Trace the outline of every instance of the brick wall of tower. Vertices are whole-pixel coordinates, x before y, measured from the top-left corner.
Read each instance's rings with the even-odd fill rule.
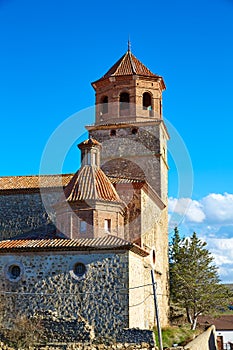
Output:
[[[156,79],[136,76],[119,76],[117,77],[112,77],[98,83],[98,87],[96,89],[96,124],[102,124],[106,122],[111,123],[123,121],[142,121],[154,119],[162,119],[162,95],[163,87],[160,81]],[[121,115],[119,101],[121,92],[127,92],[130,96],[130,110]],[[152,100],[152,107],[151,111],[143,109],[143,93],[149,92]],[[108,109],[107,113],[102,113],[102,100],[104,96],[108,96]]]
[[[122,214],[118,212],[110,211],[112,210],[108,210],[107,211],[108,207],[106,203],[106,210],[95,210],[94,213],[94,221],[93,225],[94,233],[94,237],[101,237],[107,234],[109,234],[122,238],[124,238],[124,218]],[[106,230],[105,224],[105,220],[109,220],[110,222],[110,230]]]
[[[95,203],[95,209],[89,207],[83,203],[83,206],[72,203],[72,205],[67,204],[62,206],[57,205],[56,218],[56,226],[58,231],[66,235],[66,237],[73,239],[82,238],[94,238],[101,237],[107,234],[110,234],[124,239],[124,218],[123,213],[120,209],[117,204],[110,202],[104,202],[103,200],[101,204]],[[105,220],[109,220],[110,224],[109,230],[106,231]]]

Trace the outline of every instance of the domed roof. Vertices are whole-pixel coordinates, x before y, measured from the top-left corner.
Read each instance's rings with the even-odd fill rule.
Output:
[[[64,192],[68,202],[72,202],[90,200],[98,200],[111,201],[123,203],[116,191],[114,187],[108,178],[100,168],[95,166],[86,165],[81,168],[73,177],[70,182],[66,187]]]

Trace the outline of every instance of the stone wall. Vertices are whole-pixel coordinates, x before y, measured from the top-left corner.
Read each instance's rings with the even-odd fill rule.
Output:
[[[120,127],[116,128],[116,136],[110,136],[111,131],[110,129],[90,130],[90,136],[94,138],[102,144],[101,161],[101,166],[105,173],[108,174],[118,176],[122,175],[137,178],[137,177],[145,179],[150,183],[158,194],[161,195],[161,187],[160,160],[158,156],[161,152],[160,148],[159,133],[160,126],[158,125],[138,127],[135,135],[133,131],[136,127],[132,125],[127,127]]]
[[[30,232],[36,230],[42,234],[46,234],[47,230],[53,231],[55,227],[47,224],[53,224],[47,213],[42,203],[41,196],[39,192],[20,192],[14,191],[6,193],[6,191],[0,191],[0,240],[7,239],[14,236]],[[51,203],[55,203],[58,199],[59,193],[55,192],[50,192],[49,196]]]
[[[146,298],[148,298],[148,295],[145,295],[145,287],[139,287],[144,285],[144,276],[145,270],[144,265],[134,254],[130,252],[129,261],[129,288],[131,288],[129,296],[129,328],[134,327],[147,328],[149,327],[148,320],[144,312],[144,303]],[[152,288],[150,288],[150,295],[152,292]],[[153,308],[153,303],[152,306]]]
[[[155,345],[154,332],[146,330],[130,329],[122,329],[121,334],[116,338],[96,338],[88,342],[76,342],[60,343],[58,342],[54,343],[40,344],[31,347],[31,350],[35,349],[36,350],[111,350],[134,350],[138,349],[143,350],[157,350],[157,347]],[[16,350],[9,346],[5,343],[0,341],[0,348],[3,350]]]
[[[141,214],[142,236],[142,244],[155,250],[155,275],[157,292],[157,296],[160,315],[160,320],[162,327],[168,326],[168,317],[169,311],[168,300],[169,296],[168,285],[168,257],[167,220],[167,209],[160,210],[153,200],[142,190],[141,193]],[[148,297],[145,301],[145,307],[146,317],[149,321],[149,327],[153,327],[154,315],[152,304],[153,306],[153,301]],[[149,259],[147,268],[144,273],[144,284],[151,284],[151,267]],[[151,291],[147,291],[148,294]]]
[[[31,350],[35,349],[36,350],[111,350],[134,350],[138,349],[143,350],[157,350],[155,343],[154,332],[146,330],[130,329],[122,329],[121,334],[116,338],[96,338],[88,342],[72,342],[64,343],[60,342],[43,344],[42,343],[31,347]],[[16,350],[11,347],[5,343],[0,341],[0,346],[1,350]]]
[[[132,304],[138,304],[138,295],[129,289],[129,252],[124,250],[117,252],[104,252],[94,253],[64,252],[40,253],[2,254],[0,258],[0,288],[2,301],[5,306],[5,318],[18,314],[24,314],[41,318],[45,323],[50,341],[83,341],[83,335],[86,331],[85,339],[88,340],[92,331],[99,336],[116,336],[123,328],[131,326],[144,328],[141,321],[144,316],[144,304],[137,310],[139,323],[129,320],[129,297]],[[84,264],[87,269],[82,277],[75,275],[75,267],[78,262]],[[136,260],[143,277],[144,259],[130,252],[130,258]],[[17,265],[21,270],[20,277],[16,279],[12,278],[10,271],[11,267]],[[134,286],[143,284],[143,280],[140,275],[135,282]],[[68,338],[63,338],[68,331]],[[143,287],[140,291],[144,294]],[[132,287],[132,277],[130,283]],[[54,324],[49,326],[49,322]]]

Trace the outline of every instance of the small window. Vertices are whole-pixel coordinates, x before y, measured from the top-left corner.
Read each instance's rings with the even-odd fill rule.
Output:
[[[15,279],[19,277],[21,272],[21,270],[19,266],[17,265],[11,265],[9,268],[10,277],[13,279]]]
[[[110,136],[116,136],[116,130],[114,129],[110,131]]]
[[[87,229],[87,225],[86,221],[82,220],[80,222],[80,233],[86,233]]]
[[[82,277],[86,272],[86,266],[82,263],[79,262],[75,264],[73,270],[74,275],[78,277]]]
[[[147,92],[146,91],[143,95],[143,109],[148,110],[152,110],[152,106],[151,95]]]
[[[12,264],[6,268],[8,269],[6,270],[7,274],[6,274],[9,280],[13,282],[18,282],[20,279],[22,275],[22,266],[21,268],[20,263],[16,263],[18,264]]]
[[[137,134],[138,130],[137,128],[133,128],[132,130],[132,134],[135,135]]]
[[[111,220],[109,219],[105,219],[104,222],[104,228],[105,232],[110,233],[111,231]]]
[[[87,165],[91,165],[91,154],[89,151],[87,154]]]
[[[101,110],[102,114],[104,114],[108,113],[108,96],[104,96],[101,101]]]
[[[93,156],[93,165],[97,165],[97,155],[94,151]]]
[[[130,101],[129,94],[125,92],[124,92],[120,94],[120,110],[124,110],[129,109],[129,103]]]

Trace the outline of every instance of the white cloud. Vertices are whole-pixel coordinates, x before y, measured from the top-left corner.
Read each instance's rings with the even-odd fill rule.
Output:
[[[227,224],[233,224],[233,194],[227,194],[229,193],[221,194],[217,194],[213,193],[199,200],[193,200],[189,198],[179,198],[181,199],[173,198],[169,198],[169,210],[170,214],[174,213],[184,217],[188,222],[201,223],[205,221],[207,225],[222,223]]]
[[[221,194],[212,193],[198,200],[193,200],[189,198],[169,198],[169,206],[170,228],[172,233],[174,227],[178,226],[182,236],[190,236],[195,231],[201,239],[207,242],[208,246],[207,247],[213,255],[215,259],[215,263],[219,268],[220,278],[225,282],[233,282],[233,194],[226,193]]]
[[[170,198],[169,201],[169,211],[179,215],[185,217],[187,221],[199,223],[203,222],[205,219],[205,214],[203,211],[203,207],[201,203],[195,200],[192,200],[188,198],[179,198],[181,199]]]
[[[232,282],[233,280],[233,253],[232,255],[233,249],[233,238],[230,238],[226,239],[205,239],[208,243],[207,247],[208,249],[212,254],[215,260],[215,264],[219,267],[219,273],[222,280],[226,282]]]
[[[207,220],[213,222],[219,222],[229,223],[233,224],[233,194],[226,193],[222,194],[218,194],[212,193],[202,199],[201,201],[203,205]]]

